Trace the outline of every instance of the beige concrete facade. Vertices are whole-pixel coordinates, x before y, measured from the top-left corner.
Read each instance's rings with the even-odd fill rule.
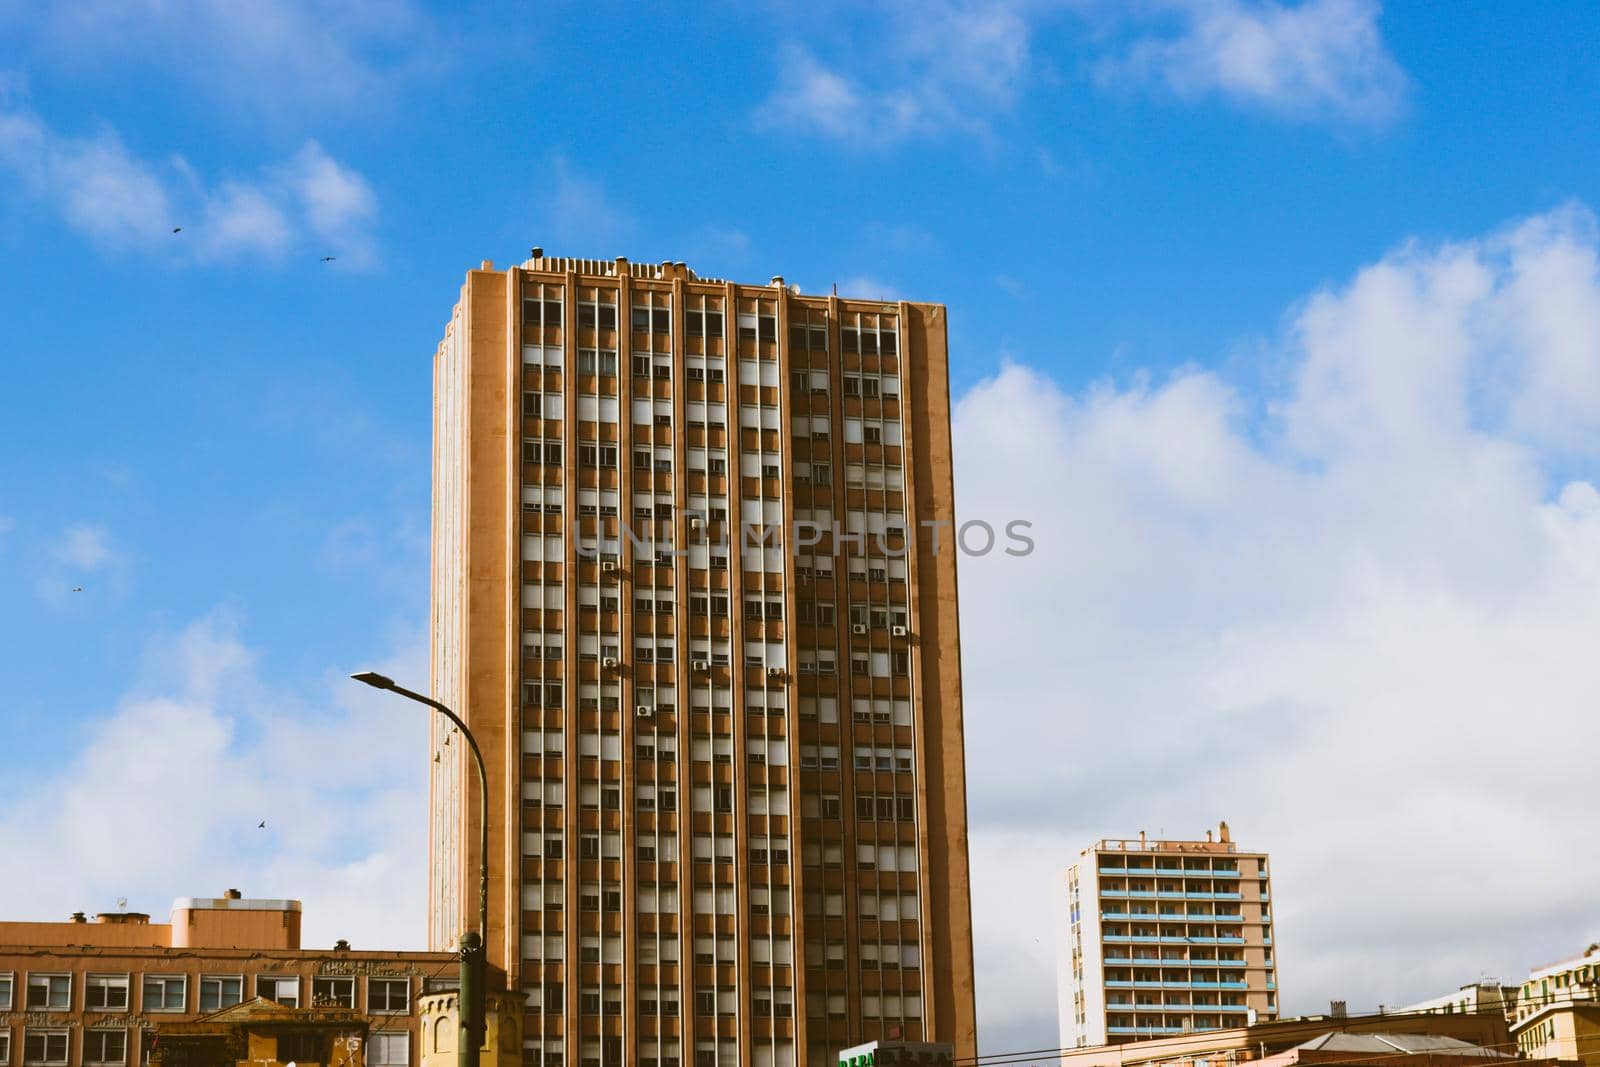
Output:
[[[1591,945],[1580,955],[1534,969],[1522,985],[1512,1028],[1519,1046],[1526,1055],[1580,1060],[1591,1067],[1600,1067],[1600,944]]]
[[[1588,1067],[1600,1064],[1600,1004],[1577,1001],[1565,1001],[1534,1010],[1521,1017],[1512,1025],[1512,1034],[1521,1055],[1528,1057],[1580,1062]]]
[[[417,999],[432,987],[454,983],[458,962],[449,953],[303,949],[300,944],[300,903],[292,900],[252,900],[231,892],[215,899],[184,898],[175,903],[169,923],[153,923],[143,913],[111,913],[64,922],[0,922],[0,1067],[128,1067],[148,1061],[149,1037],[174,1024],[196,1023],[261,998],[293,1009],[330,1008],[344,1011],[361,1024],[366,1050],[358,1067],[412,1067],[420,1058]]]
[[[699,278],[683,264],[538,258],[508,270],[470,271],[435,358],[433,694],[467,719],[489,762],[491,882],[488,957],[527,1002],[523,1043],[529,1067],[723,1067],[829,1063],[838,1050],[881,1036],[953,1041],[959,1058],[976,1050],[954,549],[948,525],[937,554],[923,521],[954,519],[945,315],[942,305],[803,296],[781,282],[752,286]],[[430,936],[434,948],[451,946],[476,906],[476,796],[460,739],[437,723],[433,743]]]
[[[1239,848],[1225,823],[1199,840],[1107,839],[1081,851],[1080,860],[1063,873],[1056,888],[1059,1028],[1062,1047],[1077,1048],[1270,1021],[1278,1017],[1277,970],[1273,942],[1267,855]]]
[[[1400,1014],[1423,1013],[1452,1014],[1456,1013],[1475,1014],[1485,1012],[1498,1012],[1506,1017],[1509,1022],[1516,1018],[1520,986],[1503,984],[1495,981],[1480,981],[1461,986],[1456,992],[1427,999],[1392,1010]]]

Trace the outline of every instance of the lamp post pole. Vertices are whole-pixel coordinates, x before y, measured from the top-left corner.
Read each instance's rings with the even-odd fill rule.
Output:
[[[477,767],[480,799],[480,849],[478,929],[464,931],[459,942],[460,980],[458,995],[458,1067],[479,1067],[480,1051],[485,1039],[485,1004],[487,985],[485,940],[487,935],[488,886],[488,793],[485,766],[479,746],[465,722],[444,704],[427,696],[402,687],[386,676],[371,671],[352,675],[353,679],[373,687],[393,692],[431,708],[444,716],[459,729],[467,742]]]

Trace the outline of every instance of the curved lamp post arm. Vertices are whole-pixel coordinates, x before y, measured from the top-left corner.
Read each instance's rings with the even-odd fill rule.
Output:
[[[478,743],[464,721],[446,705],[430,697],[398,685],[394,680],[376,672],[361,672],[350,677],[375,688],[391,691],[436,710],[456,726],[467,741],[477,767],[480,798],[480,843],[478,928],[476,936],[469,930],[461,936],[461,955],[463,962],[463,983],[458,995],[459,1012],[463,1025],[460,1048],[457,1052],[461,1067],[476,1067],[483,1034],[482,1006],[486,989],[485,961],[487,933],[488,887],[488,794],[486,768]],[[476,990],[468,989],[469,976],[479,985]]]
[[[433,708],[458,727],[468,744],[475,761],[478,773],[480,798],[480,868],[478,932],[481,940],[486,946],[487,932],[488,873],[488,795],[485,763],[477,741],[464,721],[446,705],[430,697],[410,690],[391,682],[389,687],[392,691]]]

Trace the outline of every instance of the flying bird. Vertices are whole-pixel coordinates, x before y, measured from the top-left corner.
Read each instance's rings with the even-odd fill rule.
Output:
[[[77,593],[84,591],[82,586],[75,586],[72,590],[72,592]]]
[[[171,232],[174,234],[180,233],[182,230],[182,226],[178,227],[174,227]]]
[[[325,256],[321,258],[321,262],[325,263],[332,262],[336,260],[336,256]]]
[[[258,823],[258,828],[266,828],[267,824],[264,820]]]

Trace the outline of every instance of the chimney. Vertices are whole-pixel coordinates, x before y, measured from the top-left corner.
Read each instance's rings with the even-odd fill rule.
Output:
[[[530,258],[539,259],[543,257],[543,247],[535,246],[530,249]]]
[[[230,900],[238,900],[242,899],[242,895],[241,891],[235,888],[230,888],[225,890],[222,898]]]
[[[344,939],[338,939],[334,946],[334,951],[347,952],[351,950],[351,946],[348,940]]]
[[[71,917],[71,921],[76,924],[82,924],[87,922],[87,918],[86,913],[82,911],[72,913]]]
[[[493,260],[484,259],[481,263],[481,270],[486,271],[494,271]]]
[[[1146,843],[1146,831],[1140,829],[1139,838],[1141,848],[1145,847]]]
[[[1207,843],[1213,843],[1213,831],[1209,829],[1206,832],[1206,839]]]
[[[1230,831],[1226,820],[1220,822],[1219,827],[1219,840],[1223,843],[1231,843],[1232,840]]]
[[[775,288],[781,289],[784,285],[784,277],[775,274],[771,279],[771,285]]]

